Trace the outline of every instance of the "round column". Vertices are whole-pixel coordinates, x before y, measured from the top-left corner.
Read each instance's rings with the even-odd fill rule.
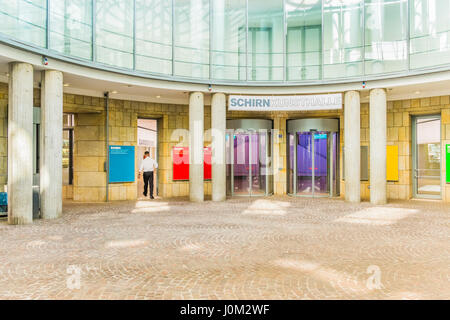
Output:
[[[383,89],[375,89],[370,91],[370,104],[369,108],[370,124],[370,202],[373,204],[385,204],[387,201],[387,196],[386,191],[387,187],[386,176],[386,145],[387,135],[386,131],[387,121],[387,104],[386,91]]]
[[[195,92],[190,94],[189,109],[189,130],[190,134],[189,141],[189,188],[190,200],[194,202],[202,202],[204,199],[204,167],[203,163],[204,159],[203,153],[204,143],[204,97],[202,92]]]
[[[8,186],[7,190],[8,194],[8,224],[25,224],[32,223],[33,217],[32,189],[33,179],[33,74],[33,67],[28,63],[10,63],[9,69],[10,76],[9,81],[8,100]]]
[[[344,110],[344,155],[345,159],[344,161],[345,169],[344,167],[345,175],[345,200],[349,202],[359,203],[361,198],[360,193],[360,114],[360,94],[356,91],[350,91],[345,93]]]
[[[63,73],[58,71],[48,70],[42,72],[41,81],[41,125],[40,148],[40,187],[41,217],[44,219],[52,219],[60,217],[62,213],[62,162],[63,106]]]
[[[212,201],[224,201],[226,198],[226,174],[225,141],[226,119],[226,96],[222,93],[215,93],[212,98],[211,111],[212,147]]]

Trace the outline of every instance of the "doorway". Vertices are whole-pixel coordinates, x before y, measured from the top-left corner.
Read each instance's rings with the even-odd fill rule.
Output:
[[[298,196],[321,197],[330,197],[339,195],[338,162],[339,158],[338,154],[339,138],[339,119],[298,119],[298,120],[288,120],[288,141],[287,145],[288,163],[288,194]]]
[[[226,151],[227,163],[226,167],[227,175],[227,194],[231,196],[263,196],[270,195],[273,191],[273,175],[271,165],[272,146],[271,137],[272,120],[247,119],[240,120],[227,120],[226,143]]]
[[[157,119],[138,119],[137,128],[137,139],[136,162],[137,166],[136,169],[138,173],[145,151],[149,151],[151,158],[158,162],[158,150]],[[143,197],[144,183],[141,175],[141,178],[137,180],[137,197],[138,199]],[[154,185],[154,196],[158,196],[158,177],[157,173],[158,169],[156,169],[154,173],[154,177],[153,181]]]
[[[429,116],[418,116],[413,118],[412,134],[413,138],[412,146],[413,150],[413,194],[415,198],[422,198],[441,199],[441,120],[440,115],[431,115]]]

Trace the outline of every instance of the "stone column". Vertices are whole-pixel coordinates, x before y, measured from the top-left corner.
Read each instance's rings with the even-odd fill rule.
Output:
[[[369,108],[370,126],[370,202],[373,204],[385,204],[387,201],[386,191],[387,187],[386,178],[386,148],[387,106],[386,91],[383,89],[375,89],[370,91],[370,104]]]
[[[33,175],[33,72],[33,68],[30,64],[13,62],[9,66],[9,74],[10,72],[8,98],[9,96],[8,126],[8,224],[23,224],[32,223],[33,217],[32,193]]]
[[[211,111],[212,151],[212,201],[224,201],[226,198],[226,171],[225,142],[226,120],[226,96],[222,93],[216,93],[212,96]]]
[[[52,219],[60,217],[62,213],[62,161],[63,111],[63,73],[58,71],[49,70],[41,72],[41,113],[40,158],[40,191],[41,217],[44,219]]]
[[[194,202],[202,202],[204,199],[204,167],[203,163],[204,131],[204,97],[202,92],[194,92],[190,94],[189,109],[189,130],[190,134],[189,141],[189,159],[190,163],[189,168],[189,188],[190,200]]]
[[[349,202],[359,203],[361,198],[360,193],[360,114],[360,94],[356,91],[350,91],[345,93],[344,112],[344,153],[345,161],[344,159],[345,171],[345,200]]]
[[[287,165],[286,159],[286,144],[287,140],[286,129],[286,115],[282,113],[278,113],[274,118],[274,127],[272,139],[273,143],[272,165],[273,169],[274,189],[274,195],[285,195],[287,192],[287,173],[286,169]]]

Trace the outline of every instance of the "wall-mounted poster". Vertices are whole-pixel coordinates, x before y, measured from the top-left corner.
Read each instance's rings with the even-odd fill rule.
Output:
[[[446,177],[446,183],[450,183],[450,144],[446,144]]]
[[[185,180],[189,180],[189,147],[173,147],[173,180],[176,181]],[[212,150],[208,147],[204,147],[204,180],[211,180],[211,164]]]
[[[109,178],[108,176],[109,183],[130,182],[135,182],[135,146],[126,146],[112,145],[108,147],[109,157]]]

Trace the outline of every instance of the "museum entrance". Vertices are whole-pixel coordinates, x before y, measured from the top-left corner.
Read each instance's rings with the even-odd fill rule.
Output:
[[[153,160],[158,161],[158,150],[157,119],[143,119],[141,118],[137,120],[137,136],[138,140],[137,143],[136,161],[136,170],[138,173],[144,154],[147,150],[150,154],[150,156]],[[137,180],[137,199],[143,198],[144,184],[142,174]],[[154,196],[158,196],[158,180],[157,169],[154,170],[153,184]]]
[[[339,194],[338,163],[339,158],[338,154],[339,138],[339,120],[335,119],[300,119],[296,120],[289,120],[287,124],[288,134],[287,139],[288,171],[287,169],[288,194],[298,196],[321,197],[331,197]]]
[[[272,124],[272,120],[248,119],[241,119],[239,120],[227,120],[226,143],[226,152],[227,194],[231,196],[264,196],[272,194],[273,190],[273,176],[271,164],[272,148],[272,139],[271,134]]]

